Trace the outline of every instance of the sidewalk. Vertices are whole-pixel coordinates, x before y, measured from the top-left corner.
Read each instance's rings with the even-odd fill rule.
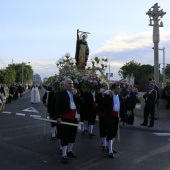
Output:
[[[134,129],[136,130],[149,131],[158,132],[156,131],[163,132],[170,132],[170,119],[159,119],[154,121],[154,127],[142,126],[139,124],[143,123],[143,117],[135,116],[134,120],[134,124],[132,125],[125,124],[124,126],[122,122],[120,122],[120,128]]]

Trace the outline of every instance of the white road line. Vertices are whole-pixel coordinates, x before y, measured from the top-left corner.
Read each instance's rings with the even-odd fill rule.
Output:
[[[21,113],[16,113],[16,115],[23,116],[25,116],[25,114]]]
[[[30,117],[42,117],[39,115],[30,115]]]
[[[170,136],[170,133],[154,133],[155,135],[160,136]]]
[[[3,111],[2,113],[11,114],[12,112]]]
[[[23,111],[32,112],[39,113],[37,110],[32,107],[30,107],[28,108],[23,110]]]

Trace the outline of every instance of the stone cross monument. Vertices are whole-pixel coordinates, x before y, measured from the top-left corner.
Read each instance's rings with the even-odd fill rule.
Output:
[[[153,10],[149,9],[149,11],[145,14],[148,15],[149,15],[150,21],[150,22],[149,26],[153,26],[153,35],[154,51],[154,81],[155,79],[156,83],[159,83],[159,65],[158,60],[159,62],[158,58],[159,60],[158,54],[159,46],[158,48],[159,38],[159,27],[163,27],[163,23],[161,20],[159,24],[159,17],[161,17],[161,18],[167,13],[162,11],[164,10],[159,10],[160,6],[158,6],[158,3],[155,3],[153,7],[152,5]]]

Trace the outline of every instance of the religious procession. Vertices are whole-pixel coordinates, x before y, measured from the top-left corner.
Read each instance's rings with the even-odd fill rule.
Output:
[[[107,66],[107,58],[104,57],[100,60],[97,56],[93,59],[89,57],[89,48],[86,40],[89,33],[87,32],[77,30],[77,38],[75,58],[72,58],[68,53],[56,63],[59,70],[59,75],[55,75],[51,83],[47,85],[43,85],[46,91],[42,98],[43,103],[47,110],[47,114],[45,117],[49,116],[50,119],[36,118],[50,123],[51,129],[51,139],[54,140],[57,138],[59,145],[59,152],[61,155],[61,159],[63,163],[68,163],[68,157],[78,158],[73,149],[76,139],[78,128],[79,125],[80,127],[82,137],[85,135],[91,139],[95,137],[95,135],[93,131],[97,116],[99,120],[99,129],[101,141],[101,149],[107,152],[109,158],[114,159],[117,152],[114,146],[113,148],[116,137],[120,140],[119,122],[133,124],[134,118],[133,110],[136,103],[136,95],[137,93],[131,84],[126,87],[121,87],[119,82],[110,84],[108,80],[104,75],[104,71]],[[128,116],[127,112],[130,113]]]

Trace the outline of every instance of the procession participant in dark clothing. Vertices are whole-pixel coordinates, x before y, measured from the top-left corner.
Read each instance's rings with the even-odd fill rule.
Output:
[[[93,134],[93,130],[96,118],[96,110],[97,112],[96,107],[96,93],[93,89],[92,91],[88,92],[88,95],[86,101],[87,106],[86,104],[87,110],[88,121],[89,129],[89,137],[92,138],[92,136],[96,136]]]
[[[79,107],[79,103],[80,99],[78,95],[77,96],[77,92],[73,87],[73,82],[71,79],[67,79],[65,82],[65,84],[66,90],[61,91],[58,96],[58,100],[56,110],[57,121],[60,125],[61,121],[71,123],[78,124],[77,115],[77,108]],[[62,161],[63,163],[67,163],[68,162],[67,157],[67,155],[75,158],[77,157],[73,151],[73,147],[77,133],[77,127],[63,124],[61,124],[62,133],[62,137],[61,142],[63,147],[62,156]]]
[[[51,112],[50,113],[51,107],[51,105],[54,94],[54,89],[53,91],[52,87],[48,86],[46,89],[46,91],[42,98],[42,99],[43,104],[47,107],[47,113],[49,113],[49,117],[52,119],[54,118],[52,114],[50,114]],[[56,124],[54,123],[50,123],[51,125],[51,136],[52,140],[55,140],[56,136]]]
[[[134,109],[136,105],[136,94],[134,90],[133,89],[133,85],[128,85],[128,92],[127,96],[125,96],[124,100],[125,98],[126,117],[126,123],[129,124],[133,124],[134,122]]]
[[[148,127],[153,127],[154,125],[154,115],[155,103],[157,99],[157,92],[158,91],[154,90],[154,85],[155,84],[151,83],[150,82],[149,89],[143,96],[143,97],[145,100],[144,115],[144,122],[140,125],[143,126],[147,126],[148,122],[148,119],[149,113],[151,117],[150,124]]]
[[[167,84],[163,90],[164,90],[165,96],[166,101],[167,99],[167,104],[166,108],[169,109],[170,107],[170,82],[167,82]]]
[[[120,95],[124,98],[126,98],[126,96],[127,96],[129,92],[128,91],[128,84],[127,83],[123,83],[122,87],[120,91]],[[126,118],[126,113],[124,114],[125,113],[120,113],[120,115],[119,115],[121,119],[120,121],[124,122],[122,123],[125,124]]]
[[[157,92],[157,99],[155,103],[154,116],[154,120],[157,120],[159,115],[158,116],[159,102],[159,88],[156,84],[156,82],[154,79],[152,82],[154,85],[154,90],[158,91]]]
[[[82,135],[86,134],[84,133],[87,132],[88,120],[87,111],[88,113],[87,108],[87,104],[86,106],[88,99],[88,92],[85,90],[80,90],[79,93],[81,99],[80,102],[81,100],[79,112],[80,112],[80,122],[84,123],[80,126],[83,126],[81,127],[82,131]]]
[[[51,101],[49,112],[50,118],[55,120],[57,119],[56,114],[56,107],[58,100],[58,96],[61,91],[65,90],[65,81],[61,81],[59,85],[59,89],[56,89],[55,84],[54,82],[53,86],[54,90],[54,94],[52,99],[52,103]],[[61,131],[61,125],[54,123],[53,122],[52,127],[57,127],[57,137],[59,145],[59,153],[62,154],[62,150],[61,139],[61,134],[62,136]],[[60,91],[57,91],[58,90]]]
[[[120,93],[120,87],[118,84],[114,84],[111,86],[111,90],[113,91],[105,91],[104,94],[104,111],[105,115],[106,129],[106,137],[108,144],[108,155],[110,158],[114,158],[115,157],[113,154],[113,150],[112,146],[115,140],[117,133],[119,122],[120,113],[126,112],[125,111],[124,101],[123,98],[119,95]]]
[[[22,84],[19,84],[18,87],[18,92],[20,95],[21,98],[23,96],[24,88]]]
[[[13,99],[14,101],[18,99],[18,86],[16,85],[14,85],[14,94]]]
[[[109,86],[107,82],[103,82],[102,87],[98,93],[97,92],[96,99],[97,109],[97,113],[99,117],[99,128],[100,136],[102,139],[102,149],[105,150],[107,145],[106,134],[106,128],[104,110],[104,92],[107,90],[109,90]]]

